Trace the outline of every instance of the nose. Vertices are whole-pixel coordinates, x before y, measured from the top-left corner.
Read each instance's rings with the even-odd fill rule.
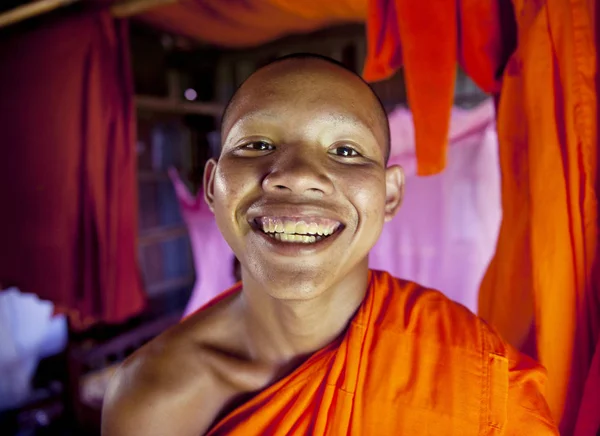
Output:
[[[262,186],[265,192],[277,194],[287,193],[297,195],[307,195],[313,197],[321,197],[329,195],[333,192],[333,185],[322,163],[315,157],[306,156],[299,153],[294,153],[276,161],[262,181]]]

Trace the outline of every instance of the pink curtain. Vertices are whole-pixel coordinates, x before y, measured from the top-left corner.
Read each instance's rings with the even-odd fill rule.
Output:
[[[386,225],[379,241],[371,252],[370,263],[371,268],[387,270],[393,274],[440,290],[472,310],[476,310],[479,284],[494,251],[501,217],[500,194],[500,179],[493,102],[487,101],[475,109],[467,110],[453,109],[451,121],[448,166],[441,174],[428,177],[417,177],[413,120],[407,109],[398,109],[390,115],[392,142],[391,163],[401,164],[407,172],[407,188],[403,206],[395,219]],[[197,282],[185,313],[189,314],[233,284],[233,254],[219,232],[212,214],[205,203],[201,192],[194,196],[187,189],[174,170],[170,172],[184,218],[189,228],[196,268]]]
[[[195,195],[189,192],[176,170],[172,168],[169,172],[179,203],[182,216],[187,226],[195,264],[196,280],[191,297],[184,312],[184,317],[195,311],[223,291],[235,284],[234,273],[234,255],[222,236],[218,228],[213,215],[204,199],[202,189]]]
[[[442,172],[434,176],[420,177],[416,175],[416,163],[414,125],[411,113],[405,108],[396,109],[389,117],[392,141],[391,163],[403,165],[407,175],[405,198],[398,215],[386,225],[378,242],[370,254],[370,266],[442,291],[450,298],[476,312],[479,285],[494,252],[501,218],[500,177],[494,109],[492,101],[488,101],[470,110],[453,109],[450,123],[448,164]]]
[[[136,166],[132,81],[130,75],[127,29],[126,23],[114,21],[108,12],[101,13],[71,14],[30,30],[11,29],[12,34],[0,42],[0,194],[0,282],[5,286],[17,286],[24,292],[35,293],[70,314],[73,326],[83,328],[95,321],[119,322],[141,311],[145,301],[136,260],[137,215]]]

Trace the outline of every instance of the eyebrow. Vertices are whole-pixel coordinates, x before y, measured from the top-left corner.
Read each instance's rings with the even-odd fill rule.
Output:
[[[228,130],[228,135],[237,126],[242,123],[256,120],[259,121],[263,120],[266,121],[274,121],[281,118],[280,113],[272,110],[258,109],[256,110],[251,110],[233,122]],[[344,124],[359,125],[370,132],[375,136],[374,130],[364,121],[359,117],[349,114],[332,112],[326,115],[319,116],[320,119],[336,124]]]

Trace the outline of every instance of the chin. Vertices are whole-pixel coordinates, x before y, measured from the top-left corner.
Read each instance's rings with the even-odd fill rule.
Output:
[[[335,282],[335,277],[340,273],[332,268],[320,267],[322,268],[303,268],[298,266],[291,268],[288,266],[277,265],[266,268],[263,266],[256,268],[251,268],[248,272],[252,277],[253,281],[260,283],[267,293],[273,298],[281,300],[309,300],[318,297],[327,291]]]

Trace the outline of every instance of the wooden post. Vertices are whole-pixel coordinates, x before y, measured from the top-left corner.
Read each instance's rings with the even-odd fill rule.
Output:
[[[51,11],[58,8],[80,1],[81,0],[40,0],[20,6],[0,14],[0,28],[15,24],[19,22]]]
[[[147,10],[152,8],[169,4],[176,3],[178,0],[125,0],[111,7],[111,14],[117,18],[124,18],[142,13]]]

